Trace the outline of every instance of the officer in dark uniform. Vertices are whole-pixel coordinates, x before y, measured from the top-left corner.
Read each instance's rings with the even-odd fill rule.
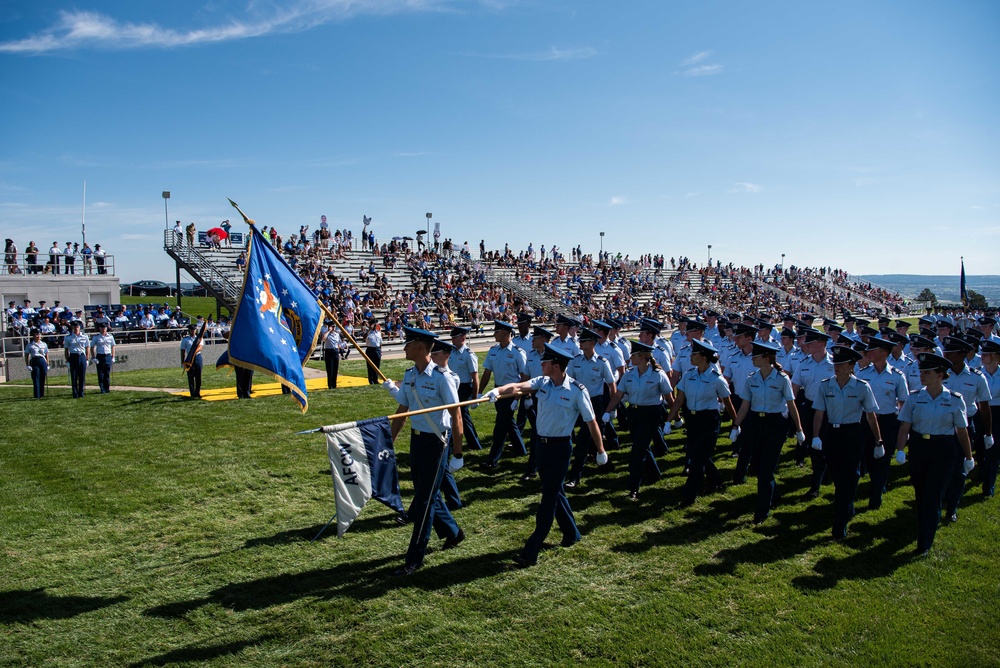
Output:
[[[458,377],[460,382],[458,392],[459,400],[463,402],[469,400],[476,394],[479,383],[478,358],[466,344],[469,328],[456,326],[451,329],[450,335],[454,349],[450,354],[448,366]],[[461,411],[466,445],[478,449],[483,449],[471,417],[469,406],[462,406]]]
[[[930,551],[941,515],[942,501],[955,467],[961,467],[965,473],[971,472],[975,465],[967,428],[968,423],[963,399],[943,385],[952,366],[949,361],[933,353],[918,353],[923,388],[911,393],[899,413],[900,427],[896,445],[896,459],[901,464],[906,462],[905,449],[908,443],[911,479],[916,497],[918,532],[916,554],[923,556]]]
[[[48,366],[48,345],[41,340],[41,331],[34,327],[30,332],[31,341],[27,345],[25,351],[25,360],[30,370],[33,386],[33,395],[35,399],[44,398]]]
[[[527,445],[529,453],[526,471],[522,476],[522,482],[527,482],[537,476],[538,469],[537,456],[538,451],[537,402],[533,397],[525,397],[522,402],[526,407],[527,421],[532,429],[530,438]],[[526,373],[529,378],[534,378],[544,375],[542,368],[542,358],[545,352],[545,345],[553,338],[554,334],[545,328],[534,326],[531,350],[527,351],[526,368]]]
[[[195,333],[196,326],[193,324],[187,325],[187,335],[181,340],[180,347],[180,356],[182,368],[186,368],[188,378],[189,390],[189,396],[192,398],[200,398],[200,392],[202,377],[202,370],[203,362],[201,352],[202,346],[202,342],[198,342]],[[197,346],[189,368],[184,366],[189,357],[190,352],[197,342]]]
[[[600,465],[608,463],[601,435],[586,388],[565,374],[565,370],[571,358],[562,350],[547,344],[542,359],[544,375],[519,383],[504,385],[492,391],[501,397],[517,393],[535,392],[534,398],[537,403],[538,455],[539,470],[542,486],[542,497],[537,511],[535,529],[522,550],[514,559],[516,566],[525,567],[535,566],[540,551],[554,521],[558,523],[562,536],[561,546],[570,547],[581,538],[563,487],[572,451],[571,435],[577,420],[581,418],[597,446],[597,460]]]
[[[411,416],[410,461],[414,498],[409,510],[414,526],[404,565],[394,572],[395,576],[409,576],[423,565],[424,557],[432,528],[445,539],[444,550],[456,547],[465,537],[441,497],[439,489],[445,468],[449,466],[450,449],[446,437],[450,430],[454,458],[451,463],[452,470],[458,470],[462,456],[462,426],[459,406],[448,409]],[[404,351],[408,360],[415,364],[407,370],[399,388],[389,388],[400,405],[396,413],[458,403],[457,384],[439,367],[431,361],[431,351],[436,335],[426,330],[404,327]],[[403,425],[403,419],[390,420],[394,443]],[[383,385],[393,385],[388,379]]]
[[[899,427],[898,410],[909,394],[905,376],[902,371],[889,366],[888,357],[896,346],[891,339],[870,338],[867,348],[871,363],[857,374],[859,378],[868,382],[871,387],[878,406],[877,418],[883,443],[895,444]],[[886,490],[888,480],[890,458],[883,456],[876,458],[874,454],[877,446],[875,436],[870,429],[866,428],[865,457],[866,467],[870,475],[869,509],[877,509],[881,507],[882,497]]]
[[[99,334],[91,339],[91,357],[96,360],[99,389],[101,394],[110,392],[110,375],[115,356],[116,344],[114,337],[108,331],[109,325],[108,321],[102,321],[98,324]]]
[[[865,416],[877,443],[873,455],[877,460],[886,456],[876,416],[878,407],[870,385],[853,374],[854,366],[863,356],[852,348],[838,345],[832,349],[835,376],[820,381],[814,404],[813,433],[823,435],[814,437],[812,448],[824,452],[835,486],[833,537],[838,542],[847,536],[847,525],[854,513],[854,504],[863,454],[864,436],[861,419]],[[826,430],[820,430],[826,417]]]

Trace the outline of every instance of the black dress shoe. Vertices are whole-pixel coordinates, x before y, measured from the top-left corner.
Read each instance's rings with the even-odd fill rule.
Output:
[[[754,525],[759,525],[766,521],[768,517],[764,516],[766,517],[754,517],[753,522]]]
[[[521,555],[517,555],[513,557],[513,561],[516,566],[520,568],[528,568],[535,565],[537,563],[530,561]]]
[[[957,512],[952,512],[948,517],[948,522],[952,523],[956,523],[958,521],[958,517]]]
[[[400,526],[404,526],[410,523],[411,521],[408,515],[404,514],[400,514],[393,518],[393,521]]]
[[[639,493],[637,491],[633,491],[628,494],[628,500],[633,501],[638,501],[639,497]]]
[[[441,550],[448,550],[457,547],[461,542],[465,540],[465,535],[463,530],[460,528],[458,534],[454,537],[450,537],[446,538],[443,546]]]
[[[407,564],[396,569],[392,574],[393,577],[399,577],[412,575],[420,566],[413,564]]]
[[[528,482],[532,480],[537,477],[537,473],[527,473],[523,475],[522,474],[521,481],[524,482]]]
[[[820,492],[818,488],[810,488],[806,495],[806,498],[811,499],[818,499]]]
[[[564,484],[564,488],[569,489],[574,489],[578,487],[580,482],[571,480],[572,481],[566,481]]]
[[[573,537],[564,537],[560,543],[561,547],[566,548],[571,547],[577,543],[580,539]]]
[[[482,464],[482,470],[488,473],[496,472],[500,465],[487,462]]]

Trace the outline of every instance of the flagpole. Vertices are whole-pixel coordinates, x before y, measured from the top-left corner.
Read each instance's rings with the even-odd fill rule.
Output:
[[[320,300],[319,303],[320,307],[334,323],[365,360],[369,366],[375,371],[383,383],[388,379],[368,356],[349,332],[344,327],[330,308]]]
[[[389,419],[400,419],[416,415],[424,414],[437,411],[483,403],[491,400],[485,396],[481,398],[473,399],[460,402],[400,413],[396,413],[384,416]],[[325,431],[328,427],[317,427],[317,428],[295,432],[297,434],[324,433],[330,433]],[[533,393],[527,392],[525,393],[515,393],[508,395],[504,395],[504,399],[526,396]],[[330,427],[337,426],[332,424]]]

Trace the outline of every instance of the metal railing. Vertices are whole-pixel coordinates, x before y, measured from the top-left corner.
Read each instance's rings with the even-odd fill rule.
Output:
[[[232,275],[236,270],[229,271],[219,268],[215,262],[216,258],[209,252],[197,246],[189,245],[171,230],[164,230],[164,249],[176,263],[200,283],[214,297],[222,304],[233,311],[238,300],[241,287]]]
[[[0,267],[0,275],[44,276],[65,275],[106,275],[111,276],[115,275],[114,260],[114,255],[105,255],[101,257],[79,254],[50,256],[46,251],[37,253],[5,253],[3,263]],[[67,263],[67,259],[73,259],[72,263]]]

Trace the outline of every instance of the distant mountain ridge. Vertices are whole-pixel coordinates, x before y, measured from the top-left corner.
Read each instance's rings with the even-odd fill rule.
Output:
[[[941,302],[960,302],[960,278],[958,274],[948,275],[886,274],[888,275],[851,275],[852,279],[866,281],[885,288],[897,291],[905,297],[913,299],[925,288],[929,288]],[[983,294],[991,306],[1000,306],[1000,275],[966,275],[967,288]]]

